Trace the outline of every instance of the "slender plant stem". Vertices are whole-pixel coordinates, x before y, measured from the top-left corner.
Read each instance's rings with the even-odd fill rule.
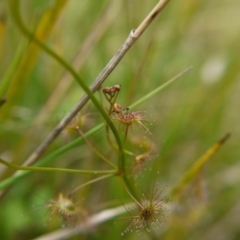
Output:
[[[178,79],[188,72],[194,67],[190,66],[189,67],[185,69],[181,72],[169,80],[165,83],[161,85],[143,97],[141,98],[137,101],[129,106],[131,108],[132,108],[140,104],[148,99],[159,92]]]
[[[125,183],[125,180],[121,178],[124,188],[128,194],[137,205],[142,209],[142,206],[141,205],[137,200],[131,193],[128,189],[128,188]]]
[[[92,151],[101,159],[110,166],[115,169],[116,169],[116,166],[101,154],[97,149],[93,147],[91,143],[84,137],[84,135],[81,130],[78,127],[76,128],[80,135],[84,140]]]
[[[80,189],[86,186],[91,184],[102,180],[110,177],[114,176],[114,174],[107,174],[109,175],[105,175],[91,180],[79,186],[72,190],[70,194],[68,195],[72,196],[73,194],[74,193]]]
[[[115,174],[118,172],[115,170],[100,170],[102,171],[96,170],[78,170],[74,169],[58,168],[44,167],[26,166],[21,166],[13,164],[3,160],[4,159],[0,159],[0,163],[1,163],[9,167],[10,168],[21,170],[33,171],[50,172],[58,172],[67,173],[84,174],[108,174],[113,173],[111,174]]]

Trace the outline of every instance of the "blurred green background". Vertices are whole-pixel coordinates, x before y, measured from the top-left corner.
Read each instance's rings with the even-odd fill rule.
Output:
[[[147,162],[144,171],[135,181],[149,194],[157,171],[160,173],[156,179],[163,188],[167,183],[166,195],[196,159],[228,132],[232,133],[231,138],[211,160],[193,183],[186,188],[183,194],[169,203],[170,212],[167,219],[162,219],[165,225],[149,234],[144,230],[140,236],[133,232],[124,235],[124,239],[216,239],[221,240],[240,239],[240,207],[239,202],[240,190],[239,185],[240,179],[239,146],[240,138],[239,115],[240,92],[240,19],[239,15],[240,1],[236,0],[191,0],[172,1],[141,37],[123,59],[104,84],[105,87],[120,83],[122,87],[118,102],[126,107],[192,64],[193,70],[161,92],[134,109],[146,111],[153,116],[154,121],[150,127],[158,153],[153,160]],[[83,92],[76,82],[68,76],[59,64],[21,34],[12,20],[9,10],[8,1],[1,0],[0,5],[0,97],[6,97],[7,101],[0,109],[0,157],[21,165],[61,119],[81,97]],[[157,2],[153,0],[144,1],[132,0],[104,0],[100,1],[74,0],[64,1],[34,0],[21,0],[21,13],[27,26],[59,54],[70,62],[77,59],[73,65],[85,82],[90,85],[124,41],[132,29],[136,28]],[[0,198],[0,239],[31,239],[62,227],[59,221],[49,220],[45,209],[31,211],[34,207],[45,203],[60,192],[67,193],[77,186],[91,179],[91,176],[53,173],[31,173],[13,184]],[[90,215],[106,208],[121,205],[120,197],[125,203],[130,201],[118,179],[112,178],[84,188],[78,192],[76,199],[85,206]],[[47,166],[86,169],[105,169],[88,147],[83,144],[50,162]],[[118,221],[110,220],[99,225],[92,231],[70,239],[122,239],[121,232],[128,226],[128,221]],[[107,143],[105,133],[101,130],[89,139],[94,146],[110,159],[116,160],[116,156]],[[87,114],[87,121],[82,127],[85,132],[104,121],[90,102],[82,111],[82,115]],[[67,135],[62,134],[46,152],[50,153],[76,138],[77,134]],[[0,180],[7,179],[14,171],[0,165]],[[129,140],[143,132],[136,127],[130,135]],[[132,161],[128,160],[129,167]]]

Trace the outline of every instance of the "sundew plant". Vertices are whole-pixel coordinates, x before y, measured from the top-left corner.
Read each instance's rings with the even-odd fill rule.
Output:
[[[117,0],[89,1],[67,0],[50,1],[24,0],[0,1],[0,204],[0,239],[172,239],[239,239],[239,180],[240,172],[238,147],[239,141],[239,68],[238,53],[240,21],[237,21],[239,1],[175,1],[163,0],[157,1]]]

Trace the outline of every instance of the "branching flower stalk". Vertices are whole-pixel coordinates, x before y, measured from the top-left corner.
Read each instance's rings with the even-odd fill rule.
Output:
[[[103,117],[113,133],[117,143],[119,151],[118,156],[118,174],[123,176],[128,186],[129,185],[128,181],[125,175],[125,161],[123,145],[116,129],[114,125],[111,120],[93,94],[94,84],[92,87],[93,89],[88,88],[88,87],[82,80],[74,69],[63,59],[57,54],[49,48],[42,42],[37,39],[25,26],[21,18],[19,9],[20,9],[18,0],[9,0],[10,5],[10,9],[12,13],[15,22],[19,28],[29,39],[33,40],[46,52],[61,64],[64,68],[68,70],[77,81],[87,95],[85,98],[85,104],[89,97],[93,103]],[[121,50],[121,54],[115,61],[111,68],[108,69],[107,74],[102,80],[104,81],[121,59],[134,42],[136,41],[149,25],[161,11],[165,6],[168,2],[168,0],[161,0],[144,20],[137,29],[131,32],[130,37],[127,41],[130,40],[126,45],[125,51]],[[63,129],[77,113],[76,108],[70,115],[63,120],[52,134],[50,134],[46,141],[42,143],[34,153],[29,158],[24,164],[25,166],[33,164],[39,157],[40,155],[51,143],[59,134]],[[101,81],[97,81],[97,85],[100,86],[101,85]],[[107,67],[112,64],[111,60]],[[79,103],[78,111],[81,109]],[[95,85],[95,90],[99,89]]]
[[[104,93],[105,97],[110,104],[110,106],[108,110],[108,115],[111,115],[112,111],[113,113],[114,105],[116,102],[117,97],[121,89],[121,86],[119,85],[115,85],[111,87],[106,87],[101,91]]]
[[[102,84],[105,80],[110,74],[120,61],[126,53],[146,29],[155,18],[163,9],[167,4],[170,0],[161,0],[155,7],[147,16],[135,31],[132,31],[126,40],[113,57],[102,71],[97,77],[93,83],[90,88],[92,92],[98,91]],[[79,101],[76,105],[69,113],[57,126],[49,135],[46,139],[29,157],[25,163],[25,165],[29,165],[34,163],[39,159],[41,155],[60,133],[68,124],[87,102],[89,99],[89,95],[84,95]],[[15,9],[15,4],[13,0],[13,4],[12,8]],[[19,2],[15,0],[16,4]],[[17,12],[18,16],[20,14]]]
[[[128,107],[127,109],[122,109],[120,105],[115,105],[118,94],[120,90],[119,84],[112,88],[105,90],[108,95],[104,95],[109,97],[108,100],[110,103],[110,107],[107,114],[101,106],[93,94],[92,90],[88,88],[73,68],[63,59],[59,56],[53,51],[40,41],[32,34],[28,30],[24,25],[20,16],[19,9],[19,1],[14,0],[10,0],[10,8],[12,11],[16,22],[20,30],[28,36],[28,38],[32,39],[44,50],[61,64],[64,68],[68,70],[77,81],[87,95],[87,97],[91,99],[93,103],[105,120],[107,124],[107,128],[110,128],[115,138],[116,142],[118,146],[119,153],[118,158],[118,173],[124,181],[124,186],[130,194],[129,188],[125,187],[130,183],[126,180],[125,171],[124,150],[123,145],[116,129],[112,121],[110,120],[117,120],[125,126],[125,141],[127,136],[129,128],[135,123],[136,123],[143,127],[148,133],[149,131],[146,126],[141,122],[145,120],[144,117],[144,112],[139,111],[135,112],[129,111]],[[132,45],[136,40],[143,32],[148,26],[151,22],[167,3],[169,1],[164,0],[159,3],[143,22],[136,31],[132,31],[130,35],[132,40]],[[75,173],[80,173],[79,171],[85,172],[87,170],[76,170],[77,172],[72,171],[72,169],[61,169],[30,167],[23,167],[15,165],[8,165],[3,159],[1,162],[6,165],[13,168],[18,169],[25,170],[48,171],[70,172]],[[26,165],[32,164],[38,157],[39,155],[36,151],[36,155],[35,160],[28,159],[30,160],[24,163]],[[53,138],[49,139],[48,146],[53,140]],[[107,173],[117,173],[115,170]],[[103,160],[110,165],[108,160]],[[102,171],[94,171],[95,174]],[[123,57],[122,55],[118,61]],[[44,150],[43,147],[40,152]],[[117,107],[119,108],[117,111]]]
[[[52,161],[71,149],[77,147],[83,140],[80,136],[79,138],[74,140],[70,143],[66,145],[65,145],[41,159],[42,160],[37,163],[38,166],[42,166]],[[190,66],[182,71],[178,74],[170,79],[165,83],[161,85],[157,88],[153,90],[149,93],[141,98],[130,106],[131,107],[135,107],[155,95],[188,72],[193,68]],[[16,174],[12,176],[11,176],[4,180],[0,182],[0,189],[3,189],[14,183],[20,179],[21,178],[29,174],[31,172],[27,171],[21,171]],[[91,136],[105,126],[102,122],[94,128],[89,131],[85,134],[85,137]],[[124,149],[124,152],[129,155],[134,156],[134,154]],[[35,157],[40,156],[39,154],[35,152]],[[114,145],[114,146],[117,150],[117,146]]]

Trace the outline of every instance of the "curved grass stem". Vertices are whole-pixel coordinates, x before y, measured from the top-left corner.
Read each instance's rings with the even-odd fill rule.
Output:
[[[0,163],[1,163],[10,168],[16,169],[19,170],[37,171],[46,172],[60,172],[64,173],[81,174],[111,174],[115,174],[118,172],[115,170],[100,170],[102,171],[96,170],[81,170],[71,169],[59,168],[43,167],[25,166],[21,166],[13,164],[3,160],[4,159],[0,159]]]
[[[121,178],[124,188],[129,196],[130,196],[135,203],[141,208],[142,208],[141,204],[139,202],[133,195],[129,190],[127,186],[126,185],[126,181],[122,178]]]
[[[18,0],[9,0],[10,9],[12,13],[12,16],[15,21],[16,24],[23,34],[24,34],[30,39],[36,42],[39,46],[42,49],[46,52],[58,62],[67,70],[68,70],[81,87],[85,92],[91,100],[100,113],[107,123],[111,129],[113,133],[119,148],[119,149],[121,153],[122,145],[121,140],[115,127],[111,120],[101,105],[95,97],[93,93],[84,82],[73,68],[62,58],[50,48],[47,46],[42,42],[33,34],[28,30],[24,24],[20,15],[20,5],[19,7],[20,1]],[[121,154],[119,154],[119,161],[125,162],[124,161],[124,156]],[[28,162],[24,165],[29,165],[33,163]]]
[[[129,106],[131,108],[132,108],[140,104],[148,99],[158,93],[172,83],[184,75],[188,72],[194,67],[190,66],[188,67],[179,73],[175,76],[170,79],[166,82],[155,89],[141,98],[137,101]]]
[[[72,196],[75,192],[84,187],[91,184],[102,180],[110,177],[114,176],[114,174],[107,174],[109,175],[105,175],[91,180],[77,187],[70,192],[70,196]]]
[[[94,147],[92,145],[84,136],[84,135],[81,130],[78,127],[76,128],[81,137],[82,137],[92,151],[101,159],[110,166],[115,169],[117,169],[117,167],[111,162],[106,158]]]

